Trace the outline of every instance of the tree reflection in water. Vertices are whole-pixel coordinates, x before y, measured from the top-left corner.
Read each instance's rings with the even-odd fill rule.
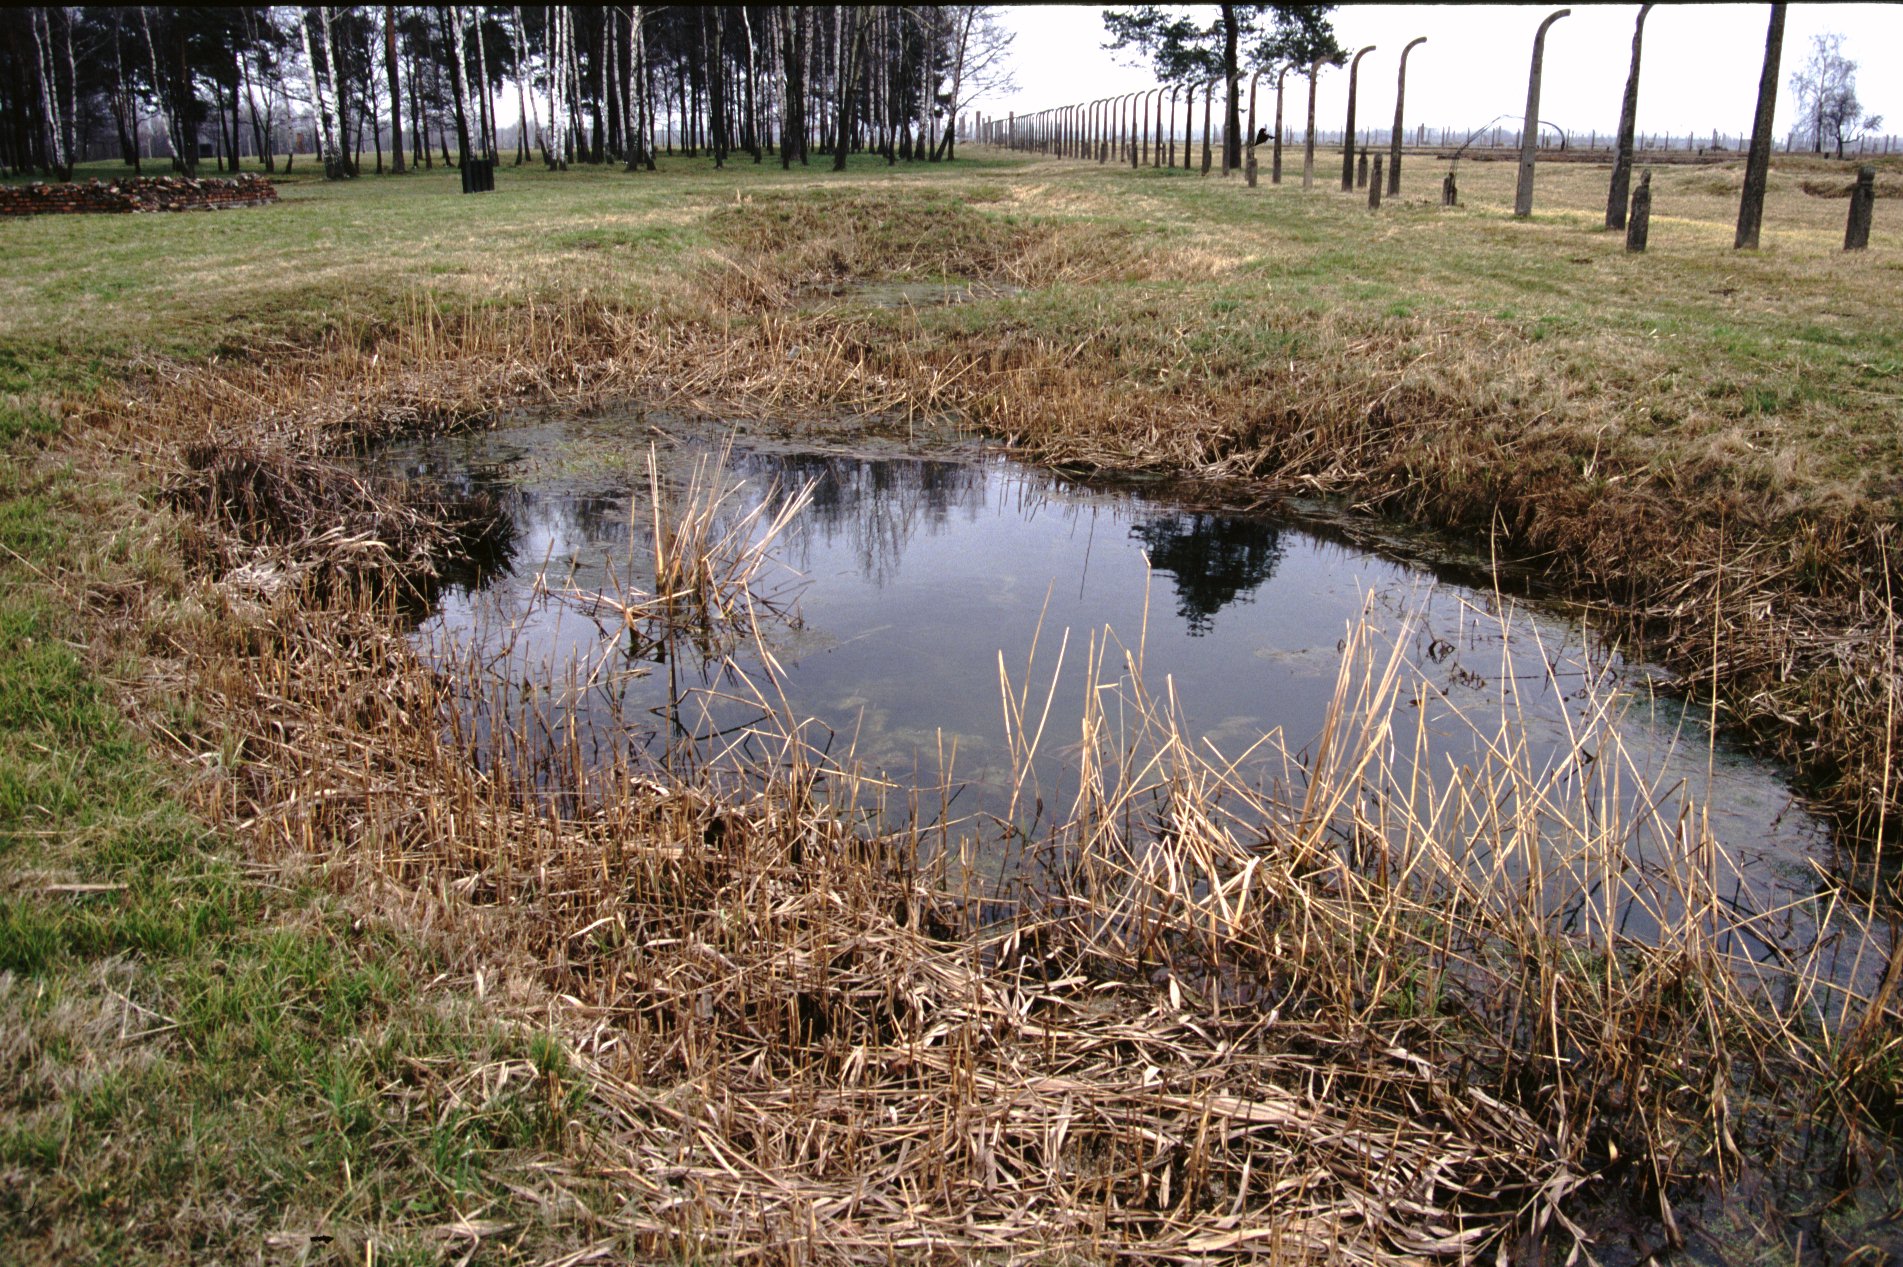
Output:
[[[856,559],[861,576],[882,589],[896,576],[908,545],[922,529],[934,531],[958,511],[968,520],[986,511],[991,473],[982,462],[922,459],[876,460],[851,454],[734,454],[733,469],[769,489],[769,515],[778,511],[780,503],[811,480],[812,498],[785,537],[792,563],[803,570],[808,566],[815,540],[830,551],[844,544]]]
[[[1213,628],[1213,616],[1228,604],[1245,599],[1272,577],[1284,554],[1278,527],[1261,520],[1200,512],[1181,512],[1154,516],[1132,526],[1131,536],[1143,544],[1152,568],[1173,577],[1179,615],[1186,621],[1191,636],[1202,636]]]

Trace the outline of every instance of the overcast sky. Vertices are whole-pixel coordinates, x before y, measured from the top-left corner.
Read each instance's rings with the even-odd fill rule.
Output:
[[[1383,129],[1392,119],[1398,55],[1409,39],[1428,37],[1408,58],[1407,123],[1469,131],[1501,115],[1519,116],[1524,109],[1529,57],[1535,29],[1553,7],[1508,5],[1341,5],[1332,16],[1339,43],[1351,51],[1372,44],[1376,49],[1362,60],[1357,110],[1359,124]],[[1754,114],[1769,4],[1657,4],[1646,20],[1638,125],[1641,131],[1748,134]],[[1099,5],[1007,6],[1003,20],[1017,35],[1012,51],[1017,91],[972,104],[987,115],[1038,110],[1155,85],[1131,51],[1107,52]],[[1540,115],[1570,132],[1616,131],[1637,5],[1579,5],[1550,29],[1547,40]],[[1885,131],[1903,134],[1903,4],[1791,4],[1788,10],[1781,63],[1777,134],[1783,136],[1794,122],[1789,75],[1809,58],[1813,36],[1827,31],[1843,34],[1845,54],[1858,63],[1857,88],[1866,111],[1885,116]],[[1338,130],[1346,109],[1347,71],[1328,68],[1320,77],[1317,126]],[[1306,105],[1306,83],[1290,75],[1289,117],[1297,127]]]

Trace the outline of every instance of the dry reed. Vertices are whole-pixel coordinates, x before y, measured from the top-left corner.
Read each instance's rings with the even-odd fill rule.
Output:
[[[1429,779],[1392,717],[1406,673],[1354,631],[1327,728],[1306,765],[1280,753],[1283,781],[1250,786],[1236,761],[1196,747],[1108,633],[1091,641],[1084,693],[1104,706],[1085,717],[1076,802],[1030,842],[1032,867],[1010,903],[969,895],[978,853],[1007,846],[1013,825],[945,827],[937,866],[924,865],[916,831],[871,829],[855,810],[854,775],[807,750],[791,717],[749,736],[767,755],[740,769],[696,762],[684,776],[590,741],[579,719],[509,681],[452,681],[421,667],[386,607],[285,594],[239,656],[207,654],[199,667],[252,748],[238,808],[268,854],[307,860],[462,946],[468,972],[523,977],[563,1041],[563,1060],[536,1071],[566,1132],[561,1166],[622,1186],[626,1204],[594,1214],[644,1252],[816,1261],[1052,1258],[1464,1259],[1569,1226],[1570,1197],[1616,1161],[1658,1200],[1689,1176],[1738,1163],[1733,1133],[1753,1081],[1815,1066],[1815,1036],[1864,1006],[1804,969],[1779,972],[1779,1011],[1728,948],[1763,921],[1715,900],[1717,844],[1655,808],[1620,822],[1621,790],[1527,768],[1507,729],[1487,767]],[[1008,691],[1024,768],[1042,741],[1031,667]],[[475,693],[518,742],[482,755],[459,722]],[[1616,732],[1581,734],[1616,781]],[[1614,910],[1642,905],[1650,936],[1622,936]],[[1659,861],[1634,869],[1631,842],[1643,835]],[[1582,902],[1604,916],[1565,925]]]

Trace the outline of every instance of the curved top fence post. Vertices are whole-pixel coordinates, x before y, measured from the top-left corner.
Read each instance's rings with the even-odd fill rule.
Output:
[[[1318,57],[1310,66],[1307,118],[1303,164],[1303,187],[1305,191],[1312,188],[1315,156],[1315,137],[1316,87],[1320,71],[1327,62]]]
[[[1280,185],[1282,172],[1283,128],[1285,77],[1293,65],[1285,64],[1278,73],[1276,83],[1276,106],[1273,138],[1272,143],[1272,183]]]
[[[1356,53],[1350,65],[1350,80],[1344,129],[1344,155],[1342,185],[1343,191],[1353,191],[1355,183],[1354,174],[1356,116],[1359,62],[1369,53],[1375,50],[1376,46],[1371,45],[1362,48]]]
[[[1203,84],[1204,94],[1204,112],[1202,146],[1201,174],[1205,176],[1210,172],[1212,164],[1211,139],[1211,125],[1214,87],[1219,77],[1212,77]]]
[[[1250,76],[1249,107],[1246,135],[1245,177],[1249,187],[1255,187],[1257,182],[1257,162],[1256,157],[1257,135],[1257,100],[1258,84],[1265,67],[1258,67]]]
[[[1408,56],[1414,48],[1427,41],[1427,37],[1416,37],[1405,46],[1400,58],[1395,109],[1390,141],[1389,169],[1387,176],[1387,194],[1399,195],[1404,125],[1403,109]]]
[[[1550,25],[1570,14],[1570,9],[1560,9],[1549,15],[1536,30],[1529,73],[1527,104],[1524,118],[1514,212],[1515,218],[1528,218],[1532,213],[1535,154],[1539,131],[1538,114],[1545,38]]]

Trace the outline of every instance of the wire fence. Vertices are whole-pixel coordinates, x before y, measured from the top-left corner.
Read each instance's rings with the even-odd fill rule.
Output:
[[[1409,148],[1478,151],[1519,151],[1523,134],[1518,124],[1498,124],[1475,128],[1417,126],[1403,130],[1403,144]],[[1743,154],[1749,148],[1750,134],[1715,131],[1685,133],[1640,131],[1635,137],[1635,149],[1638,153],[1713,157]],[[1045,126],[1039,116],[998,117],[977,114],[961,126],[960,139],[1005,145],[1037,138]],[[1610,155],[1618,148],[1616,131],[1565,132],[1549,124],[1543,128],[1535,146],[1542,151]],[[1903,137],[1885,133],[1845,140],[1841,158],[1903,154]],[[1818,147],[1807,137],[1794,132],[1774,142],[1775,151],[1791,153],[1811,152],[1826,157],[1839,157],[1835,142]],[[1390,148],[1393,136],[1392,128],[1357,129],[1357,148]],[[1204,142],[1200,111],[1191,125],[1174,127],[1174,136],[1180,141],[1186,134],[1194,145]],[[1315,134],[1318,147],[1342,147],[1344,130],[1317,128]],[[1306,130],[1299,126],[1285,126],[1282,139],[1285,147],[1306,144]],[[1224,129],[1216,128],[1212,142],[1220,144]],[[1145,130],[1155,131],[1153,119]],[[1164,123],[1166,139],[1171,124]]]

